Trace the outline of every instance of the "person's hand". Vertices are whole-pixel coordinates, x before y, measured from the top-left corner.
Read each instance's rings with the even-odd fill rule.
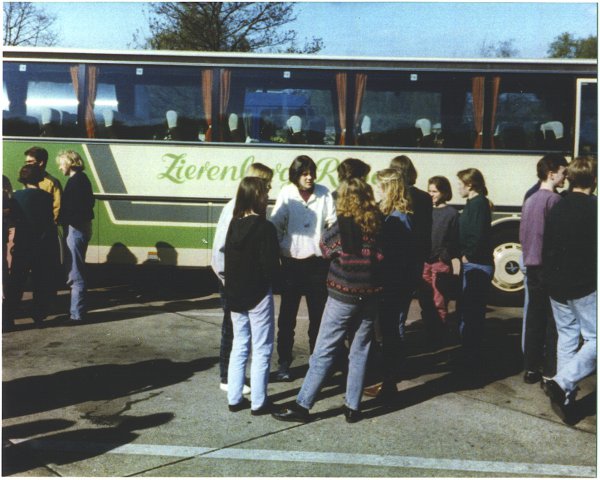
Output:
[[[464,254],[461,258],[461,261],[464,265],[464,263],[468,263],[468,260],[466,256]]]

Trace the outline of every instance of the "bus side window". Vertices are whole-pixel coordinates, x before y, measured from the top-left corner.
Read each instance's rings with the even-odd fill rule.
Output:
[[[77,117],[79,101],[72,81],[71,70],[78,67],[65,64],[49,64],[6,62],[3,65],[3,134],[10,136],[39,136],[72,138],[80,135]]]

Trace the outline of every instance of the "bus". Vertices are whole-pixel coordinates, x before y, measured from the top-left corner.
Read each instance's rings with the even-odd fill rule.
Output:
[[[297,155],[308,155],[318,164],[318,183],[337,188],[336,166],[347,157],[359,158],[371,165],[373,173],[388,166],[393,156],[409,155],[418,170],[417,187],[426,190],[429,177],[443,174],[455,185],[457,171],[474,166],[484,173],[494,207],[493,230],[495,267],[493,304],[518,303],[523,286],[518,235],[520,212],[525,192],[536,182],[536,162],[547,152],[560,152],[570,159],[578,155],[597,155],[597,61],[581,60],[354,58],[310,55],[147,51],[109,51],[8,47],[3,50],[3,173],[14,183],[26,149],[35,145],[49,150],[49,172],[60,179],[54,158],[60,150],[73,149],[82,154],[97,198],[93,233],[86,259],[91,264],[159,264],[182,267],[208,267],[215,227],[222,207],[233,195],[249,164],[261,162],[275,169],[271,202],[286,183],[289,164]],[[464,202],[455,195],[452,202],[459,210]]]

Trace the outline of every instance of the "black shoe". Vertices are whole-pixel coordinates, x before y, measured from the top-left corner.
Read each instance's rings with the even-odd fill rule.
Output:
[[[267,400],[261,407],[255,410],[253,408],[251,411],[251,415],[256,416],[260,416],[265,415],[271,413],[273,413],[275,409],[275,405],[269,400]]]
[[[295,403],[288,407],[278,412],[272,413],[272,417],[280,421],[293,422],[307,423],[309,420],[309,410]]]
[[[249,400],[245,398],[243,398],[238,404],[232,405],[228,405],[229,411],[232,412],[238,412],[244,409],[249,408],[251,404]]]
[[[526,370],[523,378],[524,382],[528,384],[534,384],[538,382],[542,379],[542,376],[540,372]]]
[[[349,406],[344,406],[344,415],[347,423],[355,423],[361,420],[362,416],[361,412],[357,410],[354,410],[348,407]]]
[[[551,402],[551,406],[553,410],[565,424],[572,425],[577,422],[574,399],[570,399],[568,403],[564,404],[567,398],[566,394],[559,384],[553,380],[548,380],[546,383],[546,390]]]

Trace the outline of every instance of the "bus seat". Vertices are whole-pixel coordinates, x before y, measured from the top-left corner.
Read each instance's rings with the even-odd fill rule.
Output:
[[[296,115],[292,115],[287,121],[286,124],[288,128],[288,142],[292,144],[306,144],[308,141],[305,132],[302,131],[302,120],[300,116]]]
[[[417,130],[417,145],[421,147],[433,147],[434,143],[433,141],[432,128],[431,121],[426,118],[420,118],[415,123],[415,127]]]
[[[551,121],[542,124],[540,128],[543,138],[542,148],[546,150],[565,150],[564,131],[564,127],[561,121]]]
[[[40,123],[36,117],[24,115],[20,115],[13,113],[8,110],[3,110],[3,116],[2,131],[4,136],[29,136],[36,137],[40,135]]]
[[[41,110],[41,129],[40,136],[45,137],[51,137],[60,136],[60,130],[61,116],[59,111],[55,109],[47,107],[43,107]]]
[[[322,116],[318,116],[313,118],[309,121],[309,125],[307,133],[307,143],[312,144],[320,145],[324,144],[325,139],[326,119]]]
[[[228,118],[228,131],[229,129],[228,141],[233,142],[237,142],[242,143],[246,141],[246,136],[243,129],[240,124],[240,119],[239,115],[235,113],[231,113]]]

